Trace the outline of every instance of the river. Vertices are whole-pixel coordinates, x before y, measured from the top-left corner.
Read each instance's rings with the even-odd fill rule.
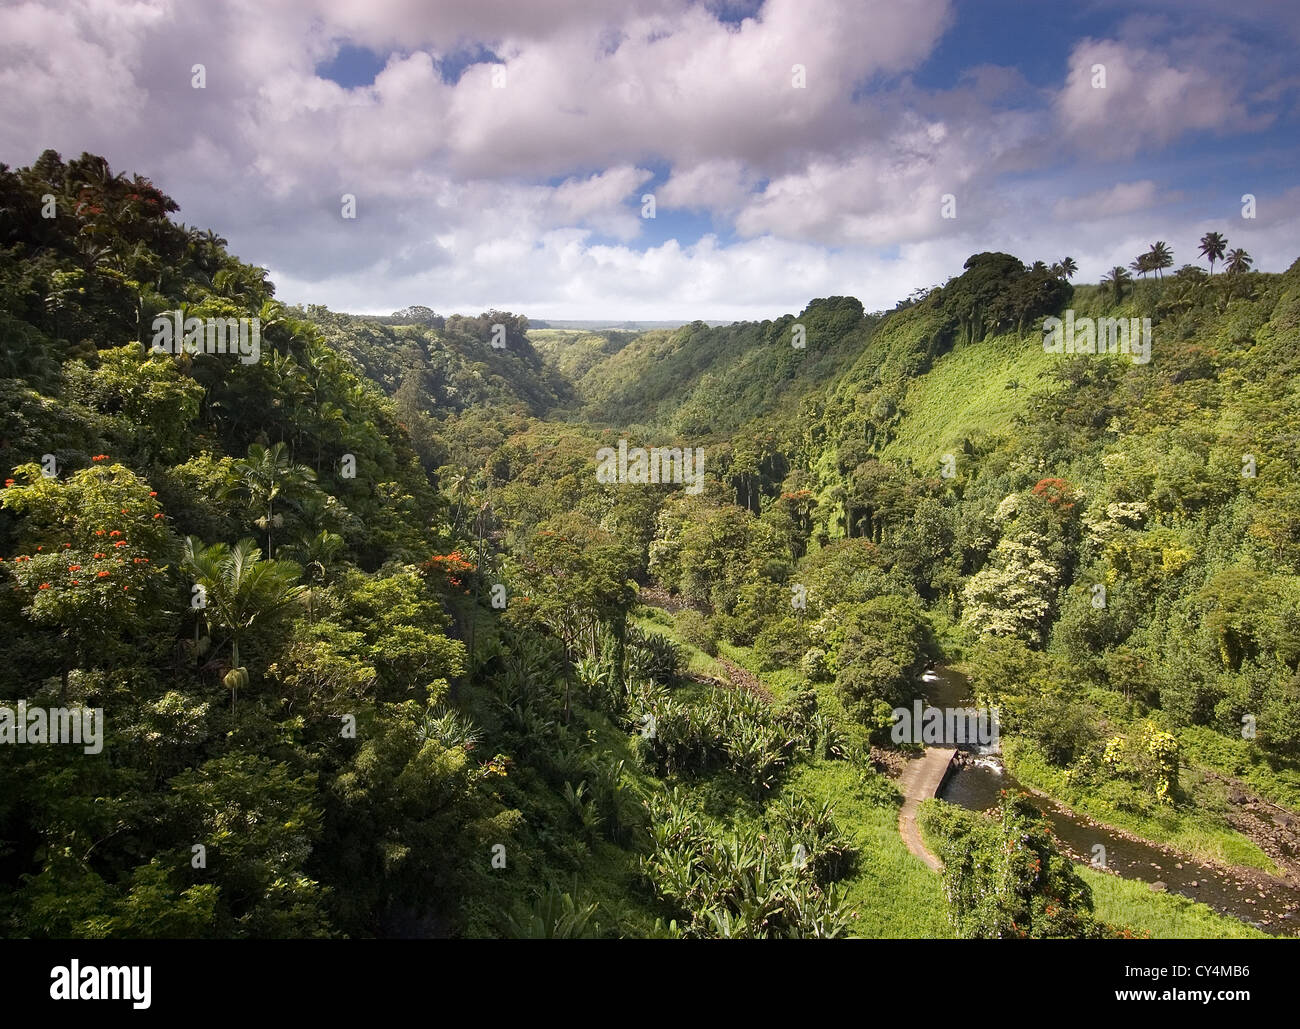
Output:
[[[1291,936],[1300,933],[1300,890],[1272,878],[1265,889],[1243,873],[1203,864],[1149,842],[1134,840],[1107,826],[1072,812],[1050,799],[1029,794],[1050,821],[1059,844],[1076,861],[1092,863],[1098,845],[1103,846],[1106,869],[1115,874],[1149,883],[1163,883],[1169,890],[1205,904],[1216,911],[1248,923],[1266,933]],[[953,769],[939,790],[939,798],[972,810],[985,810],[996,805],[1002,789],[1024,789],[1004,768],[999,757],[991,748],[966,745],[959,747],[970,755],[966,763]],[[966,677],[954,670],[942,666],[922,676],[927,702],[936,707],[957,708],[974,706]]]

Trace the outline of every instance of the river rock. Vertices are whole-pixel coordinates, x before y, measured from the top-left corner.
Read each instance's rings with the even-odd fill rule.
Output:
[[[1155,892],[1166,892],[1168,888],[1166,883],[1162,881],[1157,881],[1151,884],[1151,889]]]

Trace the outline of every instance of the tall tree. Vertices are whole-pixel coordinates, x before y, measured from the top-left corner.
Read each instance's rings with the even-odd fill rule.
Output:
[[[1230,274],[1242,274],[1250,270],[1253,261],[1249,254],[1242,248],[1237,248],[1227,254],[1226,272]]]
[[[1200,254],[1207,259],[1210,267],[1210,275],[1213,276],[1213,268],[1216,261],[1221,260],[1224,256],[1227,244],[1226,238],[1220,232],[1209,232],[1200,239]]]
[[[1117,303],[1122,299],[1124,287],[1132,282],[1132,278],[1128,270],[1121,266],[1114,266],[1111,271],[1100,280],[1103,285],[1110,285],[1113,291],[1114,299]]]
[[[252,509],[260,514],[255,524],[267,532],[267,557],[273,557],[273,529],[283,523],[282,516],[276,514],[275,509],[278,499],[292,500],[307,494],[316,478],[315,472],[307,466],[293,463],[288,458],[286,445],[282,441],[268,448],[258,444],[250,445],[246,457],[233,462],[237,478],[232,489],[245,495]]]
[[[301,572],[300,567],[289,561],[262,560],[262,552],[251,538],[242,539],[232,547],[222,542],[205,548],[195,537],[187,537],[181,562],[204,592],[204,619],[225,631],[231,645],[231,671],[225,682],[232,691],[232,709],[238,687],[248,683],[248,672],[241,664],[240,643],[252,629],[266,626],[283,617],[305,592],[305,587],[296,584]]]
[[[1148,264],[1150,269],[1156,271],[1160,278],[1163,278],[1162,271],[1166,268],[1171,267],[1173,263],[1172,251],[1164,241],[1158,241],[1151,246],[1148,255]]]

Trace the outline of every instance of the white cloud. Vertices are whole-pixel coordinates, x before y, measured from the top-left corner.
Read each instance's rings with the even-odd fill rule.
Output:
[[[733,158],[708,160],[682,168],[674,169],[670,178],[655,194],[657,204],[668,208],[703,209],[730,214],[740,207],[757,183],[757,177],[742,161]]]
[[[1118,183],[1112,187],[1079,197],[1062,198],[1054,205],[1053,214],[1058,220],[1079,221],[1101,220],[1154,206],[1158,201],[1159,191],[1155,182],[1149,179],[1126,183]]]
[[[954,89],[924,91],[910,81],[955,18],[950,0],[770,0],[740,25],[720,23],[705,5],[684,0],[440,0],[296,0],[210,4],[181,0],[56,0],[0,7],[0,161],[27,165],[45,148],[103,153],[117,168],[147,174],[181,203],[185,221],[215,228],[243,259],[271,267],[285,299],[377,312],[420,301],[436,307],[514,306],[541,316],[760,317],[800,308],[809,297],[851,292],[871,307],[887,307],[916,287],[959,273],[966,254],[995,247],[1049,260],[1070,253],[1094,277],[1149,235],[1192,247],[1193,214],[1182,225],[1150,210],[1178,195],[1157,188],[1149,170],[1097,180],[1059,166],[1066,156],[1146,153],[1195,131],[1233,132],[1259,124],[1260,89],[1244,99],[1244,51],[1216,29],[1189,38],[1172,32],[1160,15],[1129,18],[1113,39],[1079,41],[1060,90],[1030,86],[1017,70],[984,64],[964,69]],[[387,62],[372,84],[348,90],[314,73],[343,43],[374,48]],[[654,191],[660,212],[692,211],[718,235],[662,242],[639,217],[641,193]],[[1295,224],[1276,198],[1261,197],[1261,221],[1248,229],[1257,261],[1287,250],[1279,226]],[[489,65],[470,65],[454,84],[440,70],[449,54],[483,47],[505,61],[508,84],[494,89]],[[1090,66],[1107,63],[1107,91],[1091,90]],[[357,220],[340,218],[341,194],[357,196]],[[190,67],[207,66],[207,89],[190,89]],[[958,219],[940,218],[941,197],[956,196]],[[792,88],[794,64],[805,66],[807,89]]]
[[[1125,156],[1172,142],[1184,134],[1200,130],[1226,131],[1247,128],[1250,120],[1232,76],[1224,73],[1223,62],[1186,60],[1180,67],[1170,63],[1168,48],[1159,51],[1114,40],[1087,40],[1076,46],[1071,55],[1067,80],[1055,103],[1060,125],[1078,151],[1101,156]],[[1093,83],[1103,75],[1104,88]]]

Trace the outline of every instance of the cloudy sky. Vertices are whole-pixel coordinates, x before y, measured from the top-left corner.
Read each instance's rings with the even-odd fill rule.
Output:
[[[2,3],[0,29],[0,161],[18,167],[52,147],[68,159],[88,150],[152,179],[181,204],[180,219],[219,232],[242,259],[269,268],[282,300],[376,314],[419,302],[444,313],[510,308],[537,318],[703,319],[762,318],[800,310],[811,297],[849,293],[874,310],[958,273],[971,252],[1006,249],[1027,261],[1074,256],[1088,282],[1160,239],[1171,243],[1177,265],[1197,260],[1196,239],[1213,228],[1250,252],[1261,270],[1281,271],[1300,256],[1300,6],[1292,0],[1069,0],[46,0]],[[343,218],[343,194],[355,195],[355,219]],[[1241,217],[1246,193],[1256,197],[1255,219]],[[194,88],[194,66],[202,64],[206,88]]]

